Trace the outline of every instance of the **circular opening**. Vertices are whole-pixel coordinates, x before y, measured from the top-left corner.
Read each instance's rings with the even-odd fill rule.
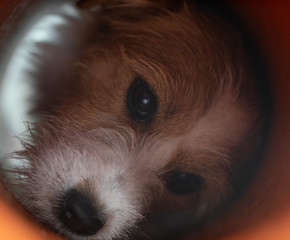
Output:
[[[84,39],[84,35],[88,34],[88,30],[93,24],[92,19],[77,8],[73,3],[64,1],[53,2],[41,1],[37,3],[33,1],[29,1],[18,10],[19,13],[15,15],[15,21],[8,22],[7,29],[11,26],[20,31],[6,30],[7,34],[3,36],[3,41],[8,42],[1,56],[0,72],[1,81],[0,105],[1,103],[0,140],[1,152],[5,154],[17,150],[21,150],[22,146],[13,136],[17,136],[21,137],[27,128],[27,122],[33,122],[36,120],[30,112],[33,108],[32,102],[41,96],[35,95],[35,85],[30,83],[40,78],[51,81],[65,75],[67,68],[66,66],[70,66],[87,43]],[[272,101],[268,83],[270,73],[265,68],[261,54],[256,52],[256,45],[251,42],[248,34],[243,33],[245,37],[244,41],[250,54],[251,63],[258,77],[256,78],[262,80],[258,84],[263,102],[264,115],[268,121],[271,117],[272,111]],[[254,162],[250,161],[243,169],[232,183],[235,188],[239,189],[234,197],[225,202],[226,207],[231,206],[232,202],[244,197],[244,193],[248,188],[257,173],[257,171],[264,163],[259,161],[255,161],[256,166],[250,166]],[[263,159],[271,122],[269,121],[262,138],[265,142],[257,153],[253,158]],[[1,160],[1,168],[9,168],[12,166],[18,166],[19,162],[16,158],[8,161]],[[222,15],[230,22],[234,20],[230,15]],[[186,216],[181,216],[182,220],[192,217],[185,214]],[[245,184],[245,179],[250,179],[249,184]],[[19,178],[19,175],[15,176],[11,173],[10,178],[14,177]],[[56,70],[55,65],[62,67]],[[27,6],[32,6],[30,10],[27,10]],[[213,212],[215,216],[221,213]],[[185,223],[186,227],[192,228],[192,225],[187,226]],[[72,28],[77,29],[79,31],[72,30]],[[223,205],[221,209],[225,209]]]

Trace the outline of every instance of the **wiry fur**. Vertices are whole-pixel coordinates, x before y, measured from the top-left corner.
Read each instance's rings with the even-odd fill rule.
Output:
[[[190,209],[199,216],[203,216],[218,205],[231,191],[230,179],[233,167],[250,156],[253,150],[259,143],[259,134],[261,123],[259,116],[259,106],[253,90],[253,79],[246,62],[238,36],[232,33],[232,29],[218,20],[211,20],[196,9],[189,10],[185,5],[176,11],[169,11],[155,2],[137,1],[122,3],[122,1],[105,1],[96,15],[95,35],[90,45],[72,67],[71,72],[65,79],[66,85],[60,84],[61,89],[54,101],[46,101],[46,115],[31,128],[31,143],[24,143],[25,150],[17,154],[20,159],[29,160],[29,166],[18,171],[24,176],[18,184],[21,189],[19,199],[25,207],[41,221],[49,225],[61,233],[74,239],[121,239],[135,228],[137,223],[148,213],[153,214],[160,211],[175,212],[181,209]],[[96,235],[89,237],[80,237],[66,230],[55,215],[55,208],[66,190],[74,187],[89,194],[109,217],[107,223]],[[126,105],[126,91],[136,76],[142,77],[158,97],[158,110],[152,122],[148,124],[137,123],[131,120]],[[164,186],[164,178],[168,171],[178,169],[200,175],[204,182],[201,191],[185,197],[172,195]],[[49,98],[44,89],[43,96]],[[150,210],[154,204],[154,211]]]

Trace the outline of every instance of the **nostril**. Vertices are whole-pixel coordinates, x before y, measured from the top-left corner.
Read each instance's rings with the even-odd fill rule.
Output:
[[[58,214],[59,219],[61,220],[65,227],[74,233],[80,235],[88,236],[96,233],[104,226],[105,222],[105,217],[94,205],[93,201],[87,196],[83,193],[75,189],[71,189],[66,193],[60,202],[57,208]]]

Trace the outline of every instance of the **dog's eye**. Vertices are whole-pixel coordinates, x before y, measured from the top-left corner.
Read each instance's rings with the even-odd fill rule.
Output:
[[[131,117],[133,121],[149,122],[157,111],[157,99],[155,95],[150,89],[147,83],[142,80],[141,78],[137,77],[134,81],[129,88],[127,95],[127,99],[126,103]]]
[[[195,174],[184,172],[178,170],[174,170],[170,172],[167,176],[165,185],[170,192],[177,195],[186,195],[191,193],[201,191],[202,181],[201,177]]]

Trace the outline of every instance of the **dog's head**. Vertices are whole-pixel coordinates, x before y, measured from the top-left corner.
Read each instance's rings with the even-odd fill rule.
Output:
[[[236,165],[251,155],[252,150],[257,144],[260,127],[259,112],[252,87],[253,78],[246,63],[239,39],[232,29],[216,19],[212,20],[204,15],[195,8],[191,9],[185,4],[176,6],[138,1],[108,1],[101,4],[95,14],[96,25],[93,30],[93,40],[72,67],[70,74],[60,81],[61,92],[44,108],[46,115],[30,129],[32,141],[24,143],[25,149],[18,157],[29,161],[29,165],[20,171],[23,176],[20,183],[21,191],[20,198],[24,206],[40,220],[66,236],[77,239],[109,239],[118,238],[130,233],[145,215],[160,212],[172,213],[189,208],[194,216],[202,216],[218,205],[231,191],[230,178]]]

